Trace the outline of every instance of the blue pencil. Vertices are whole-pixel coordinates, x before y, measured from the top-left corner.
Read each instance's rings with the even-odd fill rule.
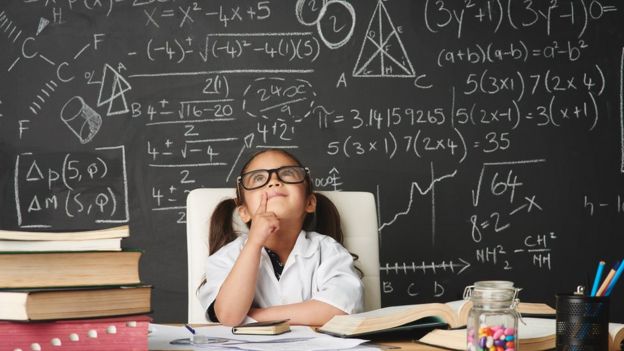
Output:
[[[609,296],[615,285],[622,274],[622,273],[624,270],[624,262],[622,262],[618,268],[615,275],[609,284],[609,285],[604,295],[605,296]]]
[[[590,296],[595,296],[600,284],[600,279],[601,279],[605,264],[605,261],[600,261],[597,270]]]

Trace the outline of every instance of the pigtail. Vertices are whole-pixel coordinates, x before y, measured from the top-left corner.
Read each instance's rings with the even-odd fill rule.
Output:
[[[341,244],[343,244],[343,232],[341,226],[340,214],[331,200],[325,196],[319,193],[315,193],[316,199],[316,211],[313,215],[309,215],[304,224],[304,228],[310,228],[314,231],[331,237]]]
[[[314,214],[308,215],[304,223],[304,228],[308,228],[318,233],[326,235],[331,237],[344,246],[344,237],[341,225],[341,221],[339,211],[329,198],[315,191],[316,201],[316,210]],[[360,276],[360,279],[364,275],[361,269],[357,267],[354,267]],[[355,262],[359,259],[358,255],[350,252]]]
[[[236,208],[237,204],[235,199],[231,198],[222,201],[217,205],[210,219],[210,228],[208,241],[209,249],[209,255],[211,255],[230,242],[236,239],[237,235],[233,226],[233,212]],[[204,272],[202,280],[196,290],[196,294],[198,293],[202,286],[206,284],[207,280]]]
[[[212,215],[210,223],[209,246],[209,254],[211,255],[230,242],[237,238],[237,234],[234,229],[233,224],[233,213],[237,205],[235,199],[227,199],[220,202],[215,209]]]

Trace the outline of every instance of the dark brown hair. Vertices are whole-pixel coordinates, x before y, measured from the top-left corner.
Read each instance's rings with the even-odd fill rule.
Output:
[[[334,204],[325,196],[318,193],[314,193],[313,184],[309,174],[306,174],[305,181],[306,191],[306,195],[315,194],[317,200],[315,212],[308,214],[304,220],[303,226],[303,230],[314,231],[331,237],[343,245],[343,234],[340,222],[340,216],[338,211]],[[210,221],[209,254],[212,254],[228,243],[236,239],[239,233],[236,232],[232,222],[233,218],[233,213],[237,206],[244,204],[244,192],[240,185],[237,181],[236,188],[237,198],[224,200],[218,204],[214,211]],[[296,157],[288,152],[281,149],[268,149],[255,153],[243,166],[240,173],[241,175],[246,172],[249,165],[257,156],[269,152],[275,152],[280,153],[291,159],[299,166],[304,166]]]

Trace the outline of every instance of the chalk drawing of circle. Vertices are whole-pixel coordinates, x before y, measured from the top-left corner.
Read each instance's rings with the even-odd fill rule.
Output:
[[[353,34],[355,26],[355,10],[351,4],[342,0],[328,0],[322,8],[317,21],[316,22],[317,30],[322,40],[327,47],[331,49],[336,49],[341,47],[348,42],[351,38]],[[327,39],[323,33],[322,26],[322,22],[326,14],[330,13],[327,9],[331,6],[335,6],[335,5],[344,7],[348,13],[351,19],[351,22],[348,33],[340,40],[336,42],[332,42]],[[334,23],[332,26],[336,24]]]
[[[304,17],[304,11],[307,1],[308,0],[298,0],[296,4],[295,12],[297,20],[302,24],[308,26],[312,26],[316,24],[320,21],[321,17],[321,13],[325,8],[325,4],[321,5],[319,9],[311,9],[312,13],[312,18],[315,11],[319,11],[315,19],[311,21],[306,20]],[[313,1],[314,5],[317,2],[325,2],[323,1]]]
[[[242,109],[249,117],[256,118],[260,118],[274,122],[282,122],[286,123],[293,122],[298,123],[310,116],[317,99],[317,95],[309,81],[301,79],[297,79],[277,77],[261,77],[256,79],[244,90],[242,101]]]
[[[101,116],[89,106],[88,106],[80,96],[74,96],[66,102],[62,108],[60,115],[61,119],[67,126],[78,138],[82,144],[85,144],[92,140],[99,130],[102,124]]]

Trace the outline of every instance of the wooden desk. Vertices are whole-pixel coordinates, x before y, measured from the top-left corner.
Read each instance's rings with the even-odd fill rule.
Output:
[[[410,341],[377,341],[373,343],[383,346],[388,346],[393,348],[390,350],[413,351],[447,351],[446,349],[434,347],[434,346],[425,345],[417,343]]]

